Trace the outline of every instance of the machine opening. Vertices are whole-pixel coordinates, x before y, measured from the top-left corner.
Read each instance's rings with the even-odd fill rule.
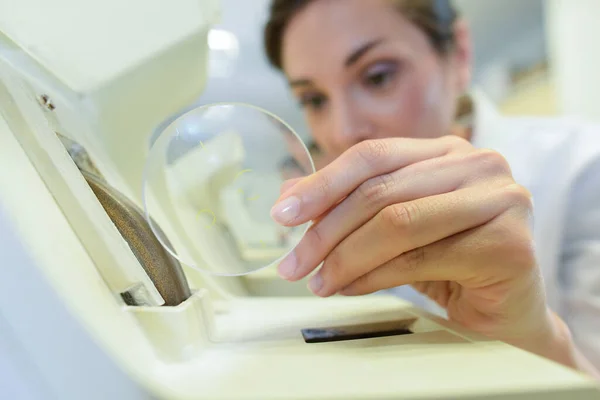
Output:
[[[367,324],[331,327],[302,329],[302,334],[306,343],[319,343],[343,341],[385,337],[413,334],[411,328],[416,319],[393,321]]]

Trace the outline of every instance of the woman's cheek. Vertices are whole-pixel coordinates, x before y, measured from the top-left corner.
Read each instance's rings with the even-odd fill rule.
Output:
[[[447,92],[444,77],[440,74],[432,74],[422,81],[418,88],[414,88],[411,96],[414,100],[411,112],[416,121],[415,133],[415,137],[431,138],[438,137],[446,134],[447,126],[451,121],[450,115],[447,115],[450,108],[448,103]]]
[[[426,110],[431,110],[440,106],[444,98],[444,83],[442,78],[438,73],[426,82],[424,91],[425,93],[424,98],[423,105]]]
[[[427,135],[423,128],[426,123],[427,119],[431,117],[431,113],[432,107],[427,103],[430,101],[424,87],[417,82],[413,81],[409,84],[404,86],[396,95],[394,99],[388,97],[388,109],[385,115],[387,136],[404,137],[426,137]]]

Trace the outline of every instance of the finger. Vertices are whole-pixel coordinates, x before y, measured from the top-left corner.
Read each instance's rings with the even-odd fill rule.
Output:
[[[274,220],[285,226],[296,226],[314,219],[352,192],[365,181],[376,176],[389,173],[404,167],[424,160],[441,156],[460,149],[472,148],[466,141],[453,137],[448,137],[433,139],[400,139],[396,138],[366,141],[355,146],[318,172],[304,179],[283,196],[273,208],[271,214]]]
[[[521,196],[520,192],[512,187],[492,188],[480,186],[425,198],[406,203],[396,204],[386,208],[340,243],[327,257],[320,271],[311,281],[311,287],[317,295],[326,297],[334,294],[355,280],[404,253],[420,256],[419,249],[446,238],[487,223],[513,206],[516,196]]]
[[[410,285],[415,289],[415,290],[422,294],[426,294],[428,285],[429,282],[415,282]],[[349,287],[345,288],[346,289]]]
[[[506,184],[513,181],[503,163],[491,162],[497,156],[487,152],[475,152],[467,154],[452,155],[428,160],[408,166],[393,173],[372,178],[364,183],[340,204],[332,209],[328,215],[313,225],[295,249],[295,254],[289,256],[295,258],[294,268],[289,262],[284,264],[285,268],[280,268],[280,276],[293,281],[303,278],[313,271],[339,243],[383,209],[393,204],[403,203],[422,198],[450,192],[474,184],[479,176],[486,178],[486,187],[495,184]]]
[[[283,195],[289,190],[303,179],[303,177],[297,177],[299,178],[295,178],[287,180],[282,183],[280,187],[280,195]]]
[[[451,297],[457,295],[460,289],[460,285],[450,281],[437,281],[433,282],[416,282],[410,285],[416,290],[434,301],[443,308],[446,308]]]
[[[340,294],[347,296],[363,295],[386,289],[409,284],[436,301],[441,302],[440,294],[432,284],[441,281],[455,282],[465,289],[490,288],[530,269],[535,267],[531,230],[522,220],[529,218],[530,209],[529,200],[522,190],[516,189],[514,193],[515,206],[509,209],[491,222],[417,249],[406,252],[366,274],[359,277],[341,290]],[[503,300],[500,286],[499,291],[487,297],[486,301],[499,303]]]

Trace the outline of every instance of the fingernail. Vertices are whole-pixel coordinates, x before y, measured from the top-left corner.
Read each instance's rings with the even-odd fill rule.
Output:
[[[323,287],[323,279],[320,273],[318,273],[310,279],[309,284],[309,288],[313,293],[318,295],[320,291]]]
[[[298,217],[300,209],[300,200],[296,197],[289,197],[274,206],[271,211],[271,217],[277,222],[281,224],[290,224]]]
[[[294,277],[297,265],[297,261],[296,259],[295,252],[291,252],[279,265],[278,270],[279,275],[284,279],[290,279]]]

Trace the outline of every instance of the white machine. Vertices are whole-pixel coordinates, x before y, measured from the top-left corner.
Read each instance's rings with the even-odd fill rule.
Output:
[[[580,374],[510,346],[475,335],[397,299],[385,297],[333,298],[249,296],[247,279],[217,277],[181,266],[159,248],[140,216],[142,171],[152,130],[165,119],[192,103],[204,89],[208,51],[206,34],[219,17],[218,0],[53,0],[0,0],[0,256],[0,399],[257,399],[530,399],[599,398],[595,384]]]

